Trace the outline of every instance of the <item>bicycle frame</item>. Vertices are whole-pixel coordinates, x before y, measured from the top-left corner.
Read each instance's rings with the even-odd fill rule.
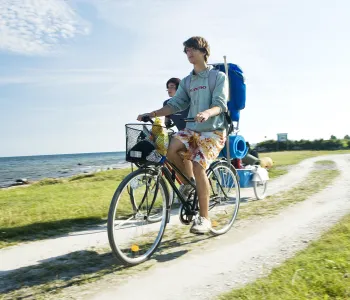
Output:
[[[176,186],[175,183],[176,178],[174,173],[176,172],[183,176],[187,182],[189,184],[195,189],[196,187],[190,179],[180,170],[172,163],[166,159],[164,163],[159,169],[159,166],[148,166],[144,169],[152,169],[155,171],[155,175],[158,175],[156,184],[156,188],[153,199],[150,206],[149,205],[148,213],[150,213],[156,200],[157,194],[158,196],[159,182],[160,176],[164,176],[165,178],[171,186],[181,202],[186,213],[186,215],[196,215],[196,209],[198,205],[198,199],[196,190],[194,196],[195,201],[186,201],[181,193]],[[167,223],[170,219],[169,213],[171,209],[172,204],[170,201],[167,208],[168,214]],[[141,202],[139,207],[141,207],[146,198],[148,191],[148,185],[146,191]],[[218,163],[222,162],[224,160],[218,160],[210,165],[210,169],[214,167]],[[227,196],[220,182],[218,182],[221,191],[226,198]],[[211,183],[210,184],[213,190]],[[162,175],[160,175],[161,171]]]
[[[181,180],[174,170],[173,169],[168,161],[165,161],[165,165],[169,170],[172,174],[172,176],[174,176],[176,181],[177,181],[177,183],[181,185],[182,184],[183,184]],[[174,172],[174,175],[173,174],[172,172]]]
[[[169,183],[178,197],[188,215],[195,215],[195,211],[194,210],[198,202],[198,198],[196,196],[196,191],[195,194],[195,202],[194,200],[191,206],[191,202],[186,201],[181,193],[176,186],[174,181],[173,176],[168,167],[169,166],[171,167],[172,171],[172,172],[176,172],[174,175],[177,173],[184,177],[187,183],[191,185],[194,189],[196,188],[195,184],[172,163],[166,159],[164,164],[161,169],[162,172]],[[172,203],[169,203],[169,210],[171,207]]]
[[[171,186],[173,190],[182,204],[187,215],[195,215],[196,213],[195,209],[198,204],[198,199],[195,185],[187,176],[165,157],[165,160],[163,164],[160,169],[163,175]],[[180,174],[185,180],[189,184],[195,189],[194,200],[191,206],[191,202],[184,199],[181,193],[178,189],[175,184],[175,179],[179,184],[183,183],[177,174]],[[156,199],[158,193],[159,183],[159,177],[157,178],[156,189],[152,202],[148,211],[151,212]],[[148,193],[148,185],[145,193],[139,207],[141,207],[146,198],[146,194]],[[159,167],[150,164],[145,166],[145,168],[159,169]],[[195,120],[192,118],[183,119],[187,122],[192,122]],[[220,188],[226,198],[227,196],[220,183],[219,184]],[[170,201],[167,210],[170,211],[172,204]],[[214,161],[208,168],[212,168],[212,165],[216,165]],[[218,160],[216,162],[219,162],[223,160]],[[149,121],[153,124],[152,120]],[[169,222],[169,216],[167,222]],[[213,190],[211,183],[210,184]]]

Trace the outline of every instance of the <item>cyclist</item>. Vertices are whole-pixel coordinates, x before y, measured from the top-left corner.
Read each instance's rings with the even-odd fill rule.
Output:
[[[210,91],[208,83],[208,75],[212,67],[207,65],[208,58],[210,54],[210,48],[208,42],[202,37],[195,36],[190,38],[183,43],[184,51],[190,63],[193,64],[193,70],[190,74],[191,78],[189,92],[185,85],[185,79],[182,79],[176,93],[163,108],[154,111],[150,113],[139,115],[137,119],[141,121],[143,116],[148,116],[152,118],[159,116],[167,116],[184,110],[189,107],[189,118],[194,117],[195,123],[187,123],[186,128],[176,133],[171,141],[167,154],[168,159],[174,163],[184,174],[191,179],[194,173],[200,210],[199,217],[195,219],[190,231],[193,233],[206,233],[210,231],[211,223],[208,217],[209,196],[209,182],[206,174],[206,170],[210,163],[216,159],[225,144],[226,136],[226,123],[224,114],[227,110],[228,86],[227,76],[221,72],[218,73],[213,93]],[[184,163],[184,159],[191,160],[193,164],[193,174]]]
[[[183,119],[188,117],[189,108],[185,109],[185,110],[165,117],[165,124],[168,128],[174,125],[176,126],[178,130],[182,130],[186,127],[186,123]],[[181,80],[178,78],[171,78],[167,81],[166,85],[168,94],[170,98],[166,100],[163,102],[163,106],[167,105],[167,104],[171,98],[175,95]]]
[[[167,127],[171,127],[174,125],[177,127],[178,131],[184,130],[186,126],[184,119],[188,117],[189,107],[182,111],[165,117],[165,124]],[[167,90],[169,97],[173,97],[175,95],[181,80],[178,78],[170,78],[166,84]],[[192,186],[187,184],[182,184],[179,188],[179,190],[183,195],[186,199],[188,197],[190,192],[191,192]],[[189,174],[191,175],[191,178],[193,178],[192,163],[190,160],[184,160],[184,164],[186,165],[186,169],[189,170]],[[163,106],[167,105],[167,104],[171,98],[163,102]]]

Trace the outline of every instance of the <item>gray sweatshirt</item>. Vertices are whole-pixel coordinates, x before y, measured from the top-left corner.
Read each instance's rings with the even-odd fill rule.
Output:
[[[222,112],[218,115],[210,118],[205,122],[201,123],[194,122],[196,123],[189,122],[186,126],[188,129],[199,132],[209,132],[217,130],[222,131],[226,128],[226,124],[225,117],[223,113],[227,111],[228,87],[228,83],[226,75],[222,72],[219,72],[217,76],[215,87],[212,94],[209,88],[208,80],[209,70],[213,68],[210,65],[206,70],[194,75],[192,70],[190,74],[191,78],[190,89],[190,98],[187,94],[185,84],[185,78],[181,80],[180,84],[174,97],[166,104],[171,107],[173,114],[184,110],[189,107],[188,118],[194,118],[199,113],[216,106],[220,108]]]

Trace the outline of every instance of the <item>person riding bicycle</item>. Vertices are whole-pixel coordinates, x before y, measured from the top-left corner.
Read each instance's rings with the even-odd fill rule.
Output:
[[[186,124],[184,120],[188,116],[189,108],[186,109],[180,112],[166,116],[165,117],[165,126],[169,128],[173,126],[177,126],[176,127],[179,131],[184,129],[186,126]],[[163,102],[163,106],[167,105],[167,104],[171,98],[175,95],[181,80],[178,78],[171,78],[167,81],[166,85],[168,94],[170,98],[166,100]]]
[[[226,122],[224,114],[227,110],[228,88],[228,81],[225,73],[219,72],[216,79],[215,87],[212,93],[209,88],[208,77],[212,67],[207,65],[208,58],[210,54],[210,48],[208,42],[202,37],[195,36],[190,38],[183,43],[184,51],[190,63],[194,66],[193,70],[190,74],[191,78],[189,91],[187,91],[185,84],[185,78],[181,80],[177,92],[168,102],[163,108],[154,111],[150,113],[139,115],[137,119],[141,121],[144,116],[152,117],[151,118],[170,115],[183,110],[189,107],[188,118],[194,118],[195,123],[187,123],[186,128],[176,133],[171,141],[167,154],[167,158],[177,166],[188,178],[195,179],[200,211],[199,217],[195,219],[190,231],[192,233],[208,233],[211,227],[211,223],[208,216],[209,196],[209,182],[206,174],[206,170],[209,166],[211,162],[215,160],[225,145],[226,137]],[[188,168],[183,159],[192,161],[193,165],[193,171]],[[181,178],[185,183],[185,179]]]
[[[189,107],[184,110],[171,115],[165,116],[165,126],[168,128],[175,126],[179,131],[184,130],[186,126],[186,122],[184,120],[188,115],[189,111]],[[167,90],[169,97],[173,97],[175,95],[178,88],[181,80],[178,78],[170,78],[166,84]],[[191,185],[186,184],[182,184],[179,188],[179,190],[184,196],[186,198],[188,197],[192,189]],[[186,164],[186,169],[189,170],[191,174],[193,174],[192,167],[192,162],[188,160],[184,160],[184,164]],[[167,104],[171,98],[163,102],[163,107],[167,105]]]

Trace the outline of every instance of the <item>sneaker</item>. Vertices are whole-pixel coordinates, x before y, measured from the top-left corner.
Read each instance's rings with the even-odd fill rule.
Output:
[[[199,217],[195,219],[192,226],[190,230],[191,233],[198,234],[202,234],[209,233],[211,229],[211,224],[210,220],[209,220],[204,217],[199,216]]]

